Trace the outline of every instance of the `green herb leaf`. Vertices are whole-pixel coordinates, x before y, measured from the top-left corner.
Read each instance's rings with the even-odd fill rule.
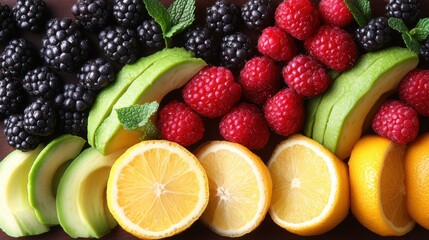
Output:
[[[408,29],[406,25],[402,19],[398,18],[396,18],[392,17],[388,19],[388,25],[393,29],[401,33],[408,33]]]
[[[170,16],[173,25],[176,25],[183,22],[187,22],[190,25],[194,21],[195,17],[195,11],[196,7],[195,4],[195,0],[175,0],[170,6],[167,10]]]
[[[133,105],[129,107],[122,108],[116,109],[118,116],[119,120],[125,129],[130,130],[138,131],[142,132],[142,139],[154,138],[158,136],[158,131],[155,125],[151,120],[151,118],[157,111],[159,106],[159,102],[153,101],[155,102],[146,103],[142,105]]]
[[[345,3],[348,8],[351,12],[354,18],[360,27],[365,26],[368,21],[370,20],[371,16],[371,8],[370,1],[368,0],[344,0]]]
[[[416,25],[410,32],[410,33],[417,41],[421,42],[426,40],[429,35],[429,18],[422,18],[424,19],[420,19],[418,23]]]
[[[420,43],[415,39],[407,32],[404,32],[402,35],[402,37],[408,49],[409,49],[414,52],[418,54],[420,49]]]
[[[159,24],[165,37],[165,33],[169,31],[171,27],[172,23],[172,21],[168,12],[164,5],[158,0],[143,0],[144,3],[149,15]]]

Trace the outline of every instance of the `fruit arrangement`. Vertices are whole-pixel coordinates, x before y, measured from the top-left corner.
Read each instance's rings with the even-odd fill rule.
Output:
[[[261,237],[270,232],[279,237],[303,238],[314,235],[331,239],[338,235],[337,229],[359,229],[360,237],[391,236],[420,237],[428,233],[427,178],[429,95],[429,19],[424,10],[429,8],[423,0],[390,0],[382,3],[365,0],[291,0],[281,1],[263,0],[198,2],[191,0],[160,1],[156,0],[78,0],[61,7],[58,1],[19,0],[0,5],[0,118],[4,120],[0,162],[1,208],[4,213],[0,218],[1,238],[39,235],[48,238],[122,238],[134,236],[142,239],[185,238]]]

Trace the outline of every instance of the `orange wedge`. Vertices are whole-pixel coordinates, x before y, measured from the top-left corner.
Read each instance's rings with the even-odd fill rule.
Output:
[[[272,190],[272,184],[268,169],[260,158],[248,149],[240,144],[224,141],[210,141],[200,147],[195,154],[205,169],[209,180],[210,195],[209,204],[200,219],[213,231],[221,236],[234,237],[242,236],[252,231],[258,227],[266,215],[270,203]]]
[[[122,228],[137,237],[145,239],[159,239],[174,235],[186,229],[201,216],[208,202],[208,180],[204,170],[196,157],[185,148],[176,143],[163,140],[152,140],[139,143],[130,148],[114,163],[108,180],[107,191],[107,201],[109,209]]]

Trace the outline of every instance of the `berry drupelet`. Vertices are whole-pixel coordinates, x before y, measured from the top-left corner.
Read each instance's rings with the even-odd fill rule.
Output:
[[[40,98],[38,98],[24,109],[24,115],[23,120],[24,130],[28,133],[35,135],[42,136],[47,136],[53,134],[56,124],[56,111],[53,104],[49,100],[45,100]]]
[[[42,0],[17,0],[17,2],[13,9],[14,16],[16,20],[18,27],[25,30],[29,30],[34,32],[42,30],[44,24],[47,18],[48,10],[46,3]]]
[[[228,3],[223,0],[218,0],[212,5],[206,8],[206,23],[207,27],[215,32],[220,33],[227,34],[232,33],[236,31],[238,27],[240,18],[240,9],[238,5],[232,3]]]
[[[109,23],[112,13],[111,7],[106,0],[77,0],[75,4],[72,6],[71,10],[76,19],[77,23],[78,23],[85,29],[92,32],[100,30],[106,27]]]
[[[121,64],[129,64],[133,63],[137,60],[139,53],[139,45],[137,36],[136,31],[131,29],[127,29],[122,27],[117,27],[109,26],[101,31],[98,36],[99,42],[99,46],[102,51],[106,57],[113,61],[117,62]]]
[[[273,24],[275,8],[274,2],[270,0],[249,0],[242,5],[241,12],[241,16],[244,23],[249,29],[261,30]]]
[[[65,134],[70,134],[84,137],[86,134],[88,111],[78,112],[80,111],[73,111],[62,109],[60,109],[58,113],[57,128],[60,131]]]
[[[393,29],[388,25],[388,19],[385,17],[378,17],[372,19],[364,26],[356,29],[355,33],[355,37],[360,46],[367,52],[374,51],[378,50],[388,45],[392,40]]]
[[[387,17],[393,17],[402,19],[407,25],[409,27],[413,27],[417,22],[420,16],[420,1],[418,0],[389,0],[387,4],[385,5],[385,9],[387,13]]]
[[[421,59],[427,64],[429,64],[429,36],[424,43],[423,42],[419,51],[419,55],[420,59]]]
[[[221,49],[221,58],[220,56],[221,65],[231,69],[240,69],[244,65],[245,61],[251,58],[254,54],[254,50],[253,45],[250,38],[246,35],[240,32],[228,35],[222,38],[220,47]]]
[[[16,24],[12,11],[8,5],[2,4],[0,2],[0,43],[2,43],[6,42],[14,35],[14,31],[17,27]]]
[[[72,72],[78,68],[87,59],[90,46],[89,40],[83,33],[79,24],[72,20],[67,18],[61,19],[53,19],[48,22],[46,32],[42,40],[42,46],[41,53],[43,58],[47,65],[58,71]]]
[[[25,95],[23,90],[19,82],[15,80],[10,76],[4,73],[0,73],[0,119],[10,115],[21,111],[24,106],[25,100]]]
[[[63,92],[55,97],[55,103],[58,107],[66,110],[75,111],[85,111],[91,107],[95,99],[95,94],[87,89],[81,85],[72,83],[64,84]]]
[[[126,28],[137,27],[143,20],[146,16],[145,5],[144,7],[143,1],[139,0],[115,0],[113,4],[113,14],[114,18],[119,25]]]
[[[216,38],[210,30],[206,27],[195,27],[188,30],[185,35],[185,42],[184,47],[188,50],[192,51],[196,56],[201,58],[208,62],[213,63],[217,56],[218,48],[219,50],[218,43]]]
[[[21,76],[29,70],[33,68],[36,63],[37,59],[37,53],[36,49],[32,43],[27,40],[23,38],[18,38],[10,41],[6,46],[1,56],[0,55],[1,68],[6,72],[7,72],[13,76]]]
[[[40,97],[46,99],[51,98],[61,91],[62,87],[62,82],[58,75],[54,71],[44,65],[43,67],[36,68],[28,72],[24,77],[22,81],[24,90],[31,96],[36,97]]]
[[[146,20],[141,23],[137,28],[137,32],[139,39],[144,46],[151,49],[158,50],[164,47],[165,45],[164,39],[163,37],[162,30],[159,24],[157,23],[152,19],[148,20]]]
[[[23,151],[27,151],[35,149],[41,142],[40,137],[27,133],[24,129],[23,118],[23,114],[17,115],[12,115],[5,119],[4,124],[4,132],[7,141],[9,145],[15,149],[18,149]]]
[[[116,73],[114,66],[106,60],[102,58],[97,58],[88,61],[83,65],[77,75],[80,84],[84,86],[88,89],[94,91],[98,91],[105,87],[109,84],[114,81]]]

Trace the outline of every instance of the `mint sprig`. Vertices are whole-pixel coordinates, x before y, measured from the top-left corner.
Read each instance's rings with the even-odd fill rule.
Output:
[[[127,107],[116,109],[118,116],[118,118],[124,129],[135,131],[138,131],[142,133],[141,140],[147,139],[151,139],[158,138],[159,132],[155,124],[151,119],[151,118],[157,111],[159,107],[159,103],[155,101],[153,102],[146,103],[142,105],[134,105]]]
[[[370,1],[368,0],[344,0],[345,4],[352,14],[354,18],[360,27],[365,26],[370,19],[372,14],[371,9]]]
[[[416,53],[420,53],[419,52],[421,46],[421,42],[426,40],[429,35],[429,18],[424,18],[419,20],[415,27],[409,30],[406,25],[402,19],[392,17],[388,19],[388,23],[391,28],[397,31],[402,34],[402,38],[407,48]]]
[[[171,38],[175,35],[181,32],[191,25],[195,19],[195,0],[176,0],[167,8],[158,0],[143,0],[143,4],[144,3],[149,15],[159,24],[162,30],[163,35],[165,42],[166,47],[170,47]]]

